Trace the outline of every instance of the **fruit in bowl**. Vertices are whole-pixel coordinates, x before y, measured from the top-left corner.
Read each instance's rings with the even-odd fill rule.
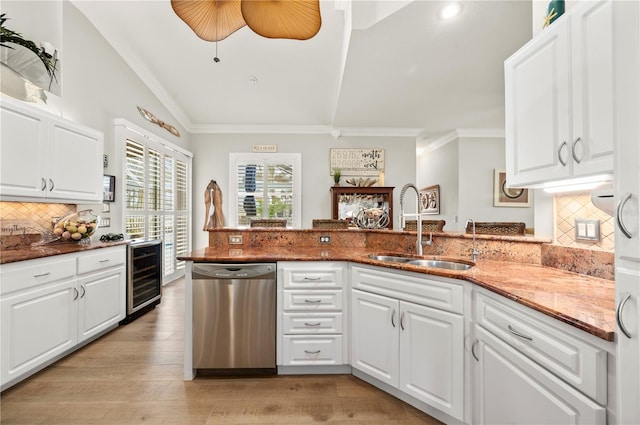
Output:
[[[59,236],[62,240],[69,241],[86,241],[94,234],[98,226],[99,217],[93,213],[93,210],[83,210],[69,215],[59,220],[54,227],[53,231],[54,235]]]

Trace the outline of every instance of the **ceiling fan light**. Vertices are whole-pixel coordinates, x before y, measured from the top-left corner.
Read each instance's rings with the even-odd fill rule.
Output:
[[[256,33],[267,38],[277,38],[306,40],[311,38],[317,34],[321,26],[321,18],[319,0],[242,0],[241,5],[241,11],[245,22]]]
[[[207,41],[219,41],[224,39],[239,29],[246,25],[242,15],[240,0],[171,0],[171,5],[176,15],[182,19],[194,32],[200,38]]]

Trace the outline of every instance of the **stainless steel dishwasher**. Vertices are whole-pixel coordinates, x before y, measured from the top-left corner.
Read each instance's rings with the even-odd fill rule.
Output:
[[[193,368],[198,369],[242,369],[247,370],[276,369],[276,263],[227,264],[195,263],[192,270],[193,302]]]

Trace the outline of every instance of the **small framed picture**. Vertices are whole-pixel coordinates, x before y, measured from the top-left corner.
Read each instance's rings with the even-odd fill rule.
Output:
[[[421,205],[422,213],[427,214],[440,214],[440,194],[439,185],[434,185],[432,186],[426,187],[420,190],[420,201]]]
[[[103,175],[103,202],[115,202],[115,176],[109,175]]]
[[[110,211],[110,203],[102,203],[102,213],[109,213]]]
[[[529,190],[524,188],[507,188],[506,173],[504,170],[496,169],[494,171],[494,207],[530,207],[531,205]]]

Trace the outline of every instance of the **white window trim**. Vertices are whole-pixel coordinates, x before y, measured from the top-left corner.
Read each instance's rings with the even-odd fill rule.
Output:
[[[129,139],[145,145],[163,153],[178,153],[184,155],[188,164],[187,179],[188,183],[187,198],[187,233],[188,237],[187,248],[187,253],[192,250],[193,237],[192,220],[192,173],[192,162],[193,154],[189,151],[183,148],[163,139],[132,123],[122,118],[114,119],[115,152],[113,164],[113,169],[119,170],[119,176],[120,182],[116,184],[116,202],[114,206],[120,212],[119,217],[119,225],[124,234],[125,228],[125,222],[126,210],[124,200],[125,200],[126,192],[123,175],[125,168],[126,145],[125,140]],[[163,282],[166,284],[184,275],[185,269],[183,268],[175,271],[172,275],[164,276]]]
[[[246,163],[259,162],[267,164],[293,164],[293,207],[292,228],[301,228],[302,206],[301,187],[302,189],[301,157],[301,153],[229,153],[229,212],[228,225],[231,227],[247,227],[238,225],[237,219],[238,215],[238,194],[235,188],[237,188],[237,167],[239,163]]]

